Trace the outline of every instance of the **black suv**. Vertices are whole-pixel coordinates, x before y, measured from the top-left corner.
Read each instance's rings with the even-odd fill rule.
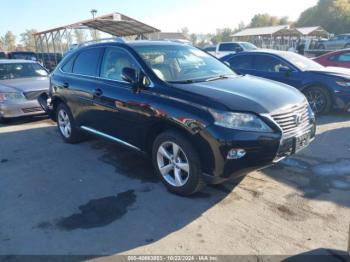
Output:
[[[237,176],[252,170],[261,168],[305,148],[315,136],[315,118],[304,95],[292,87],[275,82],[250,76],[239,76],[223,63],[197,48],[171,42],[136,41],[127,43],[109,42],[94,44],[77,49],[65,57],[52,74],[51,81],[50,94],[44,94],[39,98],[39,102],[58,124],[58,129],[64,141],[74,143],[81,141],[86,132],[120,143],[131,148],[151,155],[154,167],[163,183],[173,192],[183,195],[190,195],[201,189],[207,183],[220,183],[233,176]]]

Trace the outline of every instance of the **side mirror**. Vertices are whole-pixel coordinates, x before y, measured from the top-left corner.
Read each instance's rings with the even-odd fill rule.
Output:
[[[122,69],[122,79],[127,82],[129,83],[133,86],[137,84],[138,84],[137,74],[135,69],[126,67]]]

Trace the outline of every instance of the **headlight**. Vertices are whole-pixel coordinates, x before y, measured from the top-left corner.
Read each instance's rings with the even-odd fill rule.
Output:
[[[273,130],[261,119],[257,116],[253,114],[246,113],[224,112],[220,112],[212,110],[210,110],[210,111],[213,116],[215,120],[215,125],[221,126],[227,128],[239,130],[249,131],[262,132],[273,132]]]
[[[24,99],[24,98],[23,94],[14,92],[10,92],[2,93],[0,91],[0,101],[15,100],[20,100]]]
[[[336,81],[336,82],[339,86],[346,87],[350,87],[350,81]]]

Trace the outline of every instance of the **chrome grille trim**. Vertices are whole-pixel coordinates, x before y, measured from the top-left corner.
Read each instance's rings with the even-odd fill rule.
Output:
[[[309,128],[311,124],[310,120],[311,120],[309,113],[308,106],[308,102],[304,103],[300,106],[295,106],[288,109],[283,112],[277,112],[276,114],[270,115],[273,119],[279,126],[282,129],[283,133],[283,137],[286,138],[292,137],[304,132],[305,131]],[[300,121],[298,124],[297,121],[297,117],[301,117]]]

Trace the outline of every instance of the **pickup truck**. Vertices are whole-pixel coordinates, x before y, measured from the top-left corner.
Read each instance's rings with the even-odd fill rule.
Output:
[[[213,48],[213,46],[208,47],[203,49],[205,50],[205,51],[218,58],[221,58],[227,55],[249,50],[254,50],[258,49],[256,46],[248,42],[221,42],[217,44],[216,48]]]

